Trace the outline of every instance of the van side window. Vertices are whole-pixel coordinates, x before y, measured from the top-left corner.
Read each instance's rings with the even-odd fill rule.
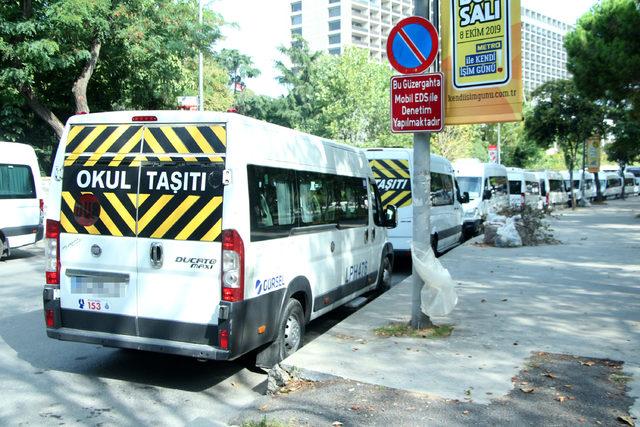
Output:
[[[0,199],[20,199],[35,198],[36,194],[35,190],[34,179],[31,169],[27,166],[23,165],[0,165]]]
[[[495,196],[507,196],[507,178],[503,176],[489,176],[489,182],[490,188]]]
[[[431,172],[431,198],[432,206],[438,206],[453,205],[454,201],[454,189],[452,176],[438,173]]]
[[[379,191],[376,184],[370,181],[369,185],[370,191],[372,198],[372,209],[374,224],[377,226],[383,226],[383,215],[382,204]]]
[[[307,172],[300,172],[299,177],[300,211],[301,226],[310,225],[338,224],[342,226],[358,226],[368,224],[368,218],[366,180],[359,178]]]
[[[248,166],[249,191],[251,211],[252,240],[260,240],[288,236],[291,229],[296,225],[295,206],[296,195],[295,190],[295,175],[292,171],[254,166]]]

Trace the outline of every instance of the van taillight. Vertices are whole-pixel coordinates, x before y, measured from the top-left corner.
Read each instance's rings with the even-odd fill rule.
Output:
[[[547,192],[546,197],[546,205],[549,206],[550,204],[550,197],[549,192]]]
[[[222,290],[222,301],[235,302],[242,301],[244,297],[244,247],[243,242],[239,234],[236,230],[223,230],[222,235],[222,270],[221,274]]]
[[[156,116],[152,116],[148,115],[150,116],[133,116],[132,119],[133,122],[154,122],[158,120]]]
[[[521,207],[524,209],[526,202],[526,198],[525,193],[521,193]]]
[[[57,220],[46,219],[45,250],[45,263],[46,284],[51,285],[60,285],[60,269],[59,248],[60,224]]]
[[[44,201],[43,199],[39,199],[39,205],[41,217],[44,213]]]
[[[226,329],[221,329],[219,333],[219,341],[218,345],[221,349],[226,350],[230,349],[229,348],[229,331]]]

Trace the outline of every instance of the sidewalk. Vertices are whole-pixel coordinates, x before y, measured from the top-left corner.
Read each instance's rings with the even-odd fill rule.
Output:
[[[640,418],[640,217],[640,198],[636,197],[576,211],[566,210],[550,222],[560,245],[506,249],[486,247],[469,242],[439,258],[458,284],[459,303],[449,317],[433,319],[438,324],[452,324],[456,328],[451,336],[443,339],[381,338],[372,333],[374,329],[392,322],[409,320],[411,293],[411,277],[358,311],[287,359],[283,364],[306,373],[313,373],[465,402],[488,404],[494,399],[508,394],[513,388],[512,380],[524,366],[526,359],[539,352],[557,353],[622,361],[624,373],[632,376],[628,394],[635,399],[630,413]]]

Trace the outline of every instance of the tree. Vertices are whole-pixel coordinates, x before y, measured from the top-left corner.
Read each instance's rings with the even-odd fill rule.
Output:
[[[483,139],[483,132],[480,126],[476,125],[462,125],[458,126],[446,126],[442,133],[438,133],[431,140],[432,153],[443,156],[452,161],[461,158],[477,158],[486,161],[488,154],[488,145]]]
[[[616,120],[609,130],[613,138],[613,142],[605,146],[605,150],[608,158],[618,163],[621,176],[624,183],[624,169],[635,161],[640,158],[640,123],[632,118],[630,112],[626,111],[618,111],[611,114]],[[622,190],[622,198],[625,198],[624,187],[623,183]]]
[[[640,52],[640,5],[637,0],[603,0],[596,3],[590,11],[581,17],[575,30],[568,34],[565,41],[568,59],[567,68],[573,74],[576,85],[583,94],[591,99],[598,99],[605,103],[614,103],[629,107],[635,120],[640,120]]]
[[[555,80],[544,83],[533,92],[532,108],[525,115],[525,132],[527,137],[543,148],[549,148],[555,141],[563,152],[565,163],[570,175],[570,182],[573,182],[573,172],[576,164],[578,152],[587,138],[602,130],[604,115],[601,107],[581,96],[571,80]],[[574,193],[572,204],[574,210],[576,205]]]
[[[232,88],[234,96],[234,99],[238,91],[238,87],[241,86],[243,91],[245,85],[244,81],[248,78],[252,78],[256,77],[260,74],[260,70],[254,67],[250,56],[242,54],[238,50],[223,48],[220,52],[215,55],[216,60],[221,67],[228,72],[229,79],[229,84]]]
[[[183,57],[194,57],[200,48],[210,54],[210,46],[219,36],[220,18],[211,12],[205,13],[205,25],[197,24],[197,2],[193,0],[15,0],[0,3],[0,92],[12,101],[12,107],[19,105],[20,99],[60,137],[63,127],[61,119],[75,112],[89,112],[91,103],[101,109],[112,109],[124,106],[135,108],[160,108],[168,106],[185,87]]]

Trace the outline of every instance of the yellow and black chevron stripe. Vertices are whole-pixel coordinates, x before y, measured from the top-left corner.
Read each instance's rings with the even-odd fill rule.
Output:
[[[81,226],[76,219],[76,215],[83,215],[82,208],[78,202],[81,194],[88,194],[88,192],[77,192],[63,191],[62,196],[60,225],[63,232],[78,234],[108,235],[117,236],[132,237],[136,235],[136,210],[135,206],[136,200],[136,193],[119,193],[106,191],[103,193],[93,193],[98,198],[99,206],[99,215],[97,221],[91,226]]]
[[[202,126],[204,125],[182,126],[171,126],[147,127],[144,131],[142,152],[148,158],[156,158],[161,161],[170,161],[178,159],[193,162],[198,160],[197,155],[226,154],[226,128],[220,125]],[[209,161],[221,161],[220,156],[208,156]]]
[[[138,212],[139,217],[137,225],[138,237],[163,239],[209,241],[219,241],[222,228],[222,196],[208,196],[190,195],[183,197],[171,194],[140,194]]]
[[[75,125],[70,128],[66,143],[65,167],[80,164],[86,166],[93,166],[100,162],[111,167],[126,166],[138,167],[141,162],[149,160],[171,161],[180,160],[195,162],[204,158],[212,162],[223,162],[221,155],[226,153],[226,128],[221,125],[182,125],[147,127],[136,125]]]
[[[64,163],[65,167],[76,165],[92,166],[101,161],[112,167],[129,166],[140,151],[142,142],[143,128],[138,125],[91,125],[85,126],[77,125],[71,127],[66,142],[66,155]],[[102,158],[108,158],[108,163]]]
[[[384,206],[390,205],[394,205],[399,208],[412,205],[411,190],[411,180],[408,160],[392,159],[373,159],[369,161],[373,173],[381,193],[381,199]]]
[[[142,237],[162,239],[206,241],[219,241],[221,233],[222,197],[207,195],[189,195],[185,197],[177,195],[165,194],[152,195],[146,194],[106,192],[102,193],[92,193],[97,196],[100,206],[98,220],[92,226],[81,226],[75,219],[75,214],[82,214],[76,210],[83,209],[77,205],[80,196],[86,192],[75,194],[64,190],[62,194],[61,227],[63,232],[77,234],[107,235],[122,237]]]

